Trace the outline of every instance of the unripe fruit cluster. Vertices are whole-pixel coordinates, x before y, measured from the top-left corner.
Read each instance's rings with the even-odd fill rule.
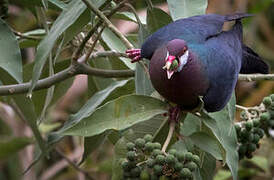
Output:
[[[261,114],[260,116],[260,120],[262,121],[264,127],[268,127],[264,129],[267,130],[267,128],[272,129],[274,129],[274,94],[272,94],[269,96],[264,98],[262,103],[264,104],[266,111]]]
[[[179,180],[188,179],[188,180],[193,179],[192,172],[200,166],[200,160],[199,156],[195,155],[190,152],[180,152],[172,148],[168,153],[161,152],[161,143],[152,143],[152,135],[146,135],[142,138],[136,139],[134,143],[131,142],[127,143],[127,156],[126,160],[122,163],[124,179],[129,180],[137,179],[142,180],[175,179]]]
[[[265,108],[265,111],[261,113],[259,117],[254,117],[251,119],[248,118],[246,112],[243,111],[241,114],[241,118],[246,121],[241,122],[241,124],[235,124],[235,128],[237,133],[239,158],[241,159],[245,157],[250,158],[252,158],[252,154],[258,147],[259,149],[259,143],[260,139],[262,139],[264,135],[266,130],[269,128],[274,128],[274,94],[264,98],[262,102]]]

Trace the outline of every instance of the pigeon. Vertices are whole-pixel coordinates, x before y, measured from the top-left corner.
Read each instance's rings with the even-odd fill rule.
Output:
[[[126,50],[127,56],[133,60],[130,62],[137,62],[144,58],[149,60],[149,73],[152,84],[156,91],[168,101],[176,104],[180,109],[187,110],[195,109],[202,100],[204,109],[208,112],[215,112],[223,109],[230,99],[237,82],[239,73],[259,73],[266,74],[270,71],[268,65],[250,48],[244,44],[242,38],[243,34],[242,29],[241,19],[252,15],[241,13],[226,15],[210,14],[195,16],[177,20],[161,28],[147,38],[140,49]],[[228,21],[236,21],[231,29],[227,31],[223,31],[223,24]]]

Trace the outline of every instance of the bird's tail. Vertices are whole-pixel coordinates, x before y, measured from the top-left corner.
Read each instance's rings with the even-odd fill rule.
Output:
[[[225,17],[225,21],[228,21],[239,20],[243,18],[254,16],[253,14],[243,13],[234,13],[236,14],[226,15]]]
[[[243,51],[242,60],[242,64],[241,68],[240,73],[246,74],[257,73],[268,74],[269,72],[269,68],[267,64],[261,59],[261,57],[250,48],[247,46],[243,44],[242,47],[242,53]]]

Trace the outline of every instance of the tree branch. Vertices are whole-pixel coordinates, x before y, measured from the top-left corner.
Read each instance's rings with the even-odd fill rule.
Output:
[[[77,60],[80,56],[81,53],[85,46],[87,42],[96,31],[103,23],[103,21],[101,20],[91,29],[83,40],[79,47],[77,49],[72,59],[75,60]],[[109,18],[113,15],[120,9],[123,7],[125,2],[127,2],[127,0],[125,0],[121,2],[113,9],[111,11],[106,17]]]
[[[250,81],[263,80],[274,80],[274,74],[239,74],[238,80],[246,81]]]
[[[125,45],[128,49],[133,49],[134,47],[125,37],[109,20],[104,14],[100,11],[91,3],[87,0],[82,0],[90,10],[94,12],[101,20],[105,22],[106,26],[115,34],[117,34],[115,35],[121,39],[121,40]]]

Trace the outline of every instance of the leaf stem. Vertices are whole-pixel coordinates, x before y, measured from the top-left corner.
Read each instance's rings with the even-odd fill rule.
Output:
[[[173,134],[175,130],[175,128],[176,122],[172,120],[171,122],[170,120],[169,129],[168,136],[167,137],[162,148],[162,152],[164,152],[165,153],[168,146],[172,138]]]

